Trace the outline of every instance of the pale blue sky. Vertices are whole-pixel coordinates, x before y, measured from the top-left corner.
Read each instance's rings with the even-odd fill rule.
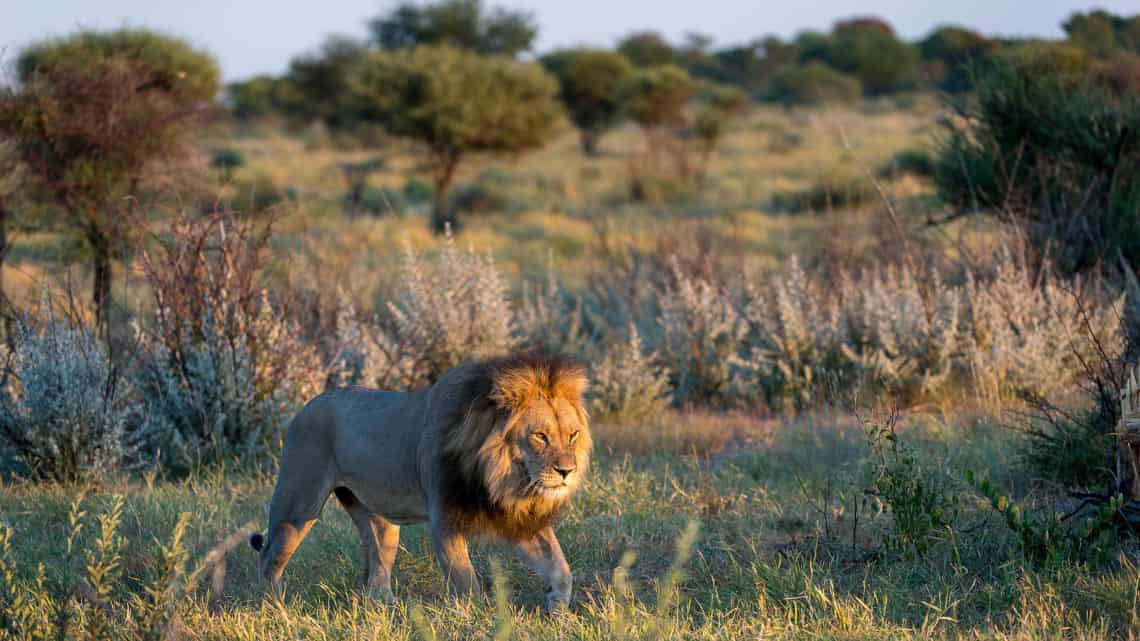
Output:
[[[1061,35],[1059,24],[1070,12],[1098,7],[1125,14],[1140,12],[1140,0],[1109,0],[1092,4],[1060,0],[878,0],[817,0],[813,2],[728,0],[508,0],[488,3],[533,11],[540,25],[539,51],[574,44],[611,45],[622,35],[633,30],[654,29],[679,42],[687,31],[709,34],[720,45],[742,42],[770,33],[787,37],[803,29],[826,30],[836,18],[870,14],[886,17],[906,38],[917,38],[939,23],[959,23],[990,34],[1055,37]],[[125,25],[150,27],[178,35],[207,50],[219,59],[226,80],[240,79],[258,73],[283,71],[293,55],[317,47],[329,32],[365,36],[367,19],[396,4],[388,0],[0,0],[5,7],[0,25],[0,51],[8,61],[22,45],[42,37],[62,35],[78,27],[107,28]]]

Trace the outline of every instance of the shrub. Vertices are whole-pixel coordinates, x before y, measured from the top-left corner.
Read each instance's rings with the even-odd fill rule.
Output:
[[[1072,414],[1052,415],[1034,420],[1027,431],[1027,442],[1022,454],[1027,467],[1042,478],[1058,482],[1069,488],[1105,488],[1113,479],[1112,463],[1115,445],[1113,434],[1116,427],[1115,422],[1106,422],[1107,416],[1097,408],[1090,408]]]
[[[487,213],[506,210],[511,205],[508,197],[502,189],[483,181],[478,181],[461,185],[453,190],[450,201],[452,210],[472,214]]]
[[[899,417],[897,412],[893,412],[883,420],[862,420],[871,451],[867,463],[867,467],[872,495],[891,516],[893,533],[886,540],[888,547],[924,555],[937,540],[940,533],[950,533],[958,514],[960,492],[951,479],[939,471],[927,469],[922,463],[919,453],[902,441],[896,430]]]
[[[155,299],[154,323],[137,331],[144,353],[135,377],[147,407],[142,433],[152,451],[161,453],[162,461],[173,471],[185,471],[197,464],[225,461],[258,462],[282,434],[285,421],[298,406],[320,391],[328,375],[315,348],[300,341],[301,329],[274,306],[256,283],[273,219],[259,222],[223,215],[200,218],[177,217],[154,249],[142,249],[142,264]]]
[[[516,326],[522,347],[544,353],[579,355],[585,350],[590,338],[586,333],[583,323],[583,299],[566,291],[561,287],[553,270],[549,270],[546,284],[524,282],[518,311],[516,315]]]
[[[846,103],[856,101],[862,94],[862,88],[858,79],[838,71],[821,62],[813,62],[802,65],[791,66],[775,74],[770,83],[767,96],[768,100],[789,105],[818,105],[831,102]]]
[[[674,398],[681,404],[725,400],[731,396],[733,377],[748,328],[742,316],[735,307],[733,298],[719,286],[706,279],[684,273],[674,255],[670,264],[673,283],[664,292],[658,321],[662,334],[662,359],[673,376]]]
[[[668,407],[670,389],[668,372],[657,364],[657,354],[645,353],[635,325],[631,324],[629,328],[629,339],[622,344],[611,347],[591,370],[591,383],[588,400],[590,411],[599,418],[622,422],[641,420],[661,413]]]
[[[1119,354],[1123,346],[1120,334],[1120,322],[1124,299],[1118,298],[1102,305],[1092,303],[1101,292],[1078,281],[1062,283],[1029,269],[1004,246],[998,254],[993,277],[985,280],[969,273],[964,287],[966,328],[964,359],[977,393],[981,399],[994,402],[1015,397],[1044,398],[1072,383],[1083,370],[1081,362],[1092,362],[1103,350],[1110,358]]]
[[[996,49],[996,43],[982,35],[969,29],[955,26],[943,26],[936,29],[919,43],[919,52],[929,68],[937,67],[942,72],[931,79],[941,90],[953,93],[959,93],[972,89],[973,83],[969,68],[976,60],[989,55]]]
[[[987,479],[979,479],[968,469],[967,481],[987,499],[990,507],[1002,517],[1010,531],[1017,535],[1019,547],[1026,560],[1037,566],[1056,566],[1062,563],[1106,562],[1116,536],[1117,517],[1123,501],[1119,496],[1102,504],[1089,516],[1066,525],[1066,519],[1075,516],[1076,512],[1065,517],[1056,512],[1042,515],[1023,508],[1011,500],[1009,496]]]
[[[900,175],[909,175],[928,178],[933,176],[935,169],[935,162],[931,155],[924,151],[916,149],[906,149],[896,153],[892,158],[881,166],[876,173],[880,178],[888,178]]]
[[[810,280],[794,256],[787,265],[783,276],[774,278],[768,288],[763,289],[749,282],[745,315],[750,328],[750,351],[746,364],[751,380],[764,394],[769,404],[800,409],[816,405],[817,382],[822,382],[823,375],[836,366],[841,336],[838,316],[826,292]]]
[[[930,397],[944,389],[952,380],[956,357],[959,352],[960,306],[961,293],[944,285],[935,270],[923,279],[923,288],[907,267],[865,270],[857,279],[842,278],[837,289],[845,293],[841,305],[843,341],[842,350],[846,366],[873,386],[887,391],[906,403]]]
[[[829,212],[834,210],[857,208],[869,201],[872,195],[867,185],[861,180],[842,182],[827,179],[818,182],[805,190],[786,192],[777,192],[772,195],[771,209],[777,213]]]
[[[958,107],[966,126],[952,126],[936,157],[934,179],[940,195],[963,215],[979,210],[1024,228],[1033,247],[1051,248],[1057,267],[1066,272],[1084,270],[1104,261],[1140,261],[1140,219],[1134,214],[1140,207],[1140,99],[1113,97],[1109,91],[1086,82],[1045,74],[1027,74],[1013,66],[1000,64],[979,77],[976,107]]]
[[[410,375],[410,386],[431,384],[466,358],[492,355],[508,351],[514,344],[512,310],[506,296],[506,285],[489,255],[481,255],[472,250],[460,252],[451,236],[447,234],[437,260],[432,264],[410,249],[406,251],[399,293],[388,305],[393,342],[402,354],[410,354],[416,360]]]
[[[15,352],[9,355],[10,370],[6,370],[7,388],[0,396],[0,442],[6,443],[34,477],[60,482],[83,482],[96,480],[117,469],[133,455],[134,414],[128,402],[128,391],[100,341],[84,327],[58,319],[50,312],[39,326],[27,320],[20,325]]]
[[[244,157],[241,152],[235,149],[226,147],[215,151],[211,159],[210,165],[219,172],[223,182],[228,182],[232,180],[234,171],[244,165]]]
[[[432,202],[435,194],[434,187],[427,181],[417,178],[409,178],[405,183],[402,192],[403,197],[408,204],[417,205]]]

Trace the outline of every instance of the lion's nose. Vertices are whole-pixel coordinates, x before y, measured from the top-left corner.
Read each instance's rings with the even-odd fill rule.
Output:
[[[566,479],[577,467],[573,465],[564,467],[562,466],[555,466],[555,470],[560,474],[563,479]]]

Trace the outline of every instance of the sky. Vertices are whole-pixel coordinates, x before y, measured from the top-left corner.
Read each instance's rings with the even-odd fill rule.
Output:
[[[1062,37],[1060,24],[1070,13],[1098,8],[1129,15],[1140,12],[1140,0],[1106,0],[1092,5],[1060,0],[884,0],[815,0],[811,2],[756,0],[485,0],[487,4],[532,11],[540,27],[537,51],[572,45],[611,46],[623,35],[636,30],[656,30],[675,42],[682,42],[686,33],[695,32],[713,37],[714,47],[746,42],[771,33],[785,38],[805,29],[826,31],[835,20],[856,15],[876,15],[886,18],[904,38],[917,39],[939,24],[952,23],[968,26],[989,35]],[[22,47],[41,38],[64,35],[78,28],[148,27],[179,36],[217,57],[227,82],[262,73],[281,73],[294,55],[317,48],[329,33],[365,37],[367,19],[394,7],[395,0],[31,0],[0,0],[0,5],[9,5],[0,24],[0,60],[11,60]]]

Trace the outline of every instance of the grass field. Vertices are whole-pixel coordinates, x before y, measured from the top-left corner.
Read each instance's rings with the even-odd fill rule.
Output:
[[[1013,536],[980,498],[967,492],[954,528],[937,533],[924,555],[882,545],[892,526],[865,495],[869,451],[863,425],[839,413],[787,421],[763,420],[747,415],[677,414],[634,428],[596,427],[600,450],[590,480],[557,530],[577,581],[570,611],[552,616],[539,611],[543,586],[499,545],[477,544],[472,557],[490,592],[502,598],[457,604],[446,598],[422,526],[404,527],[395,573],[397,604],[390,606],[363,597],[356,586],[361,571],[355,530],[341,508],[329,505],[287,571],[287,592],[283,606],[260,600],[254,553],[241,541],[227,556],[220,594],[199,588],[178,622],[178,639],[668,639],[1134,639],[1140,627],[1136,588],[1140,575],[1131,544],[1099,572],[1075,564],[1038,569],[1022,560]],[[69,510],[78,497],[72,489],[9,484],[0,497],[0,513],[12,533],[8,558],[22,573],[45,567],[47,585],[65,584],[64,571],[82,573],[99,533],[93,517],[107,510],[114,494],[124,497],[120,535],[122,585],[147,585],[162,567],[155,560],[183,512],[191,516],[185,540],[193,567],[210,548],[248,521],[262,527],[272,479],[211,471],[181,482],[127,482],[93,490],[82,498],[85,524],[68,563]],[[1056,491],[1030,477],[1009,453],[1017,450],[1014,433],[983,417],[911,415],[900,434],[928,466],[959,488],[966,468],[1018,489],[1027,505],[1055,505]]]

